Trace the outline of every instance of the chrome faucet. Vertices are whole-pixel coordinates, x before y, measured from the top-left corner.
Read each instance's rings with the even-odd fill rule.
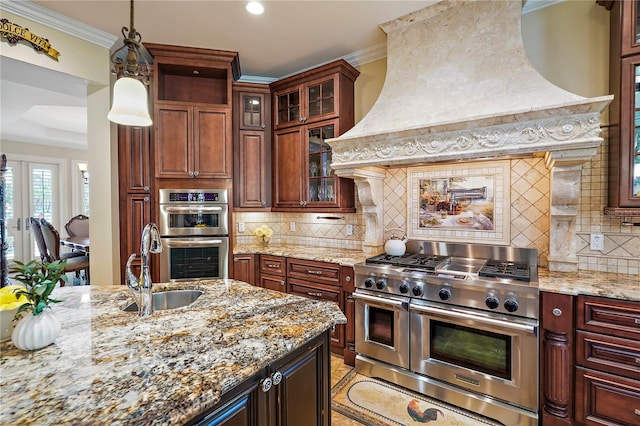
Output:
[[[146,317],[151,315],[153,311],[152,301],[153,297],[152,286],[152,282],[149,270],[149,257],[150,253],[158,253],[162,252],[163,248],[159,231],[155,223],[149,223],[144,227],[141,237],[141,244],[140,253],[142,265],[141,274],[139,278],[135,276],[131,270],[131,264],[136,257],[135,253],[131,254],[126,264],[127,280],[127,286],[131,291],[138,307],[138,317]]]

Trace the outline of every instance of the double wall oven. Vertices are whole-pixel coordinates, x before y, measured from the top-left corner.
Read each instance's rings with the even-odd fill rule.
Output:
[[[356,369],[363,374],[384,379],[509,425],[538,425],[538,309],[537,250],[462,244],[422,242],[420,253],[397,256],[379,255],[355,266],[356,290],[353,296],[356,302]]]
[[[160,278],[162,282],[204,279],[228,278],[229,228],[228,193],[226,189],[159,189],[159,228],[163,244],[163,251],[160,255]]]

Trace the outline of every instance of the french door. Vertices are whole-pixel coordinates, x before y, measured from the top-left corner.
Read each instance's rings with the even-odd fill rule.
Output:
[[[60,165],[54,162],[14,161],[8,161],[5,182],[7,244],[8,244],[7,257],[10,260],[14,259],[26,262],[32,259],[41,259],[30,228],[29,217],[45,218],[58,227],[59,214],[60,186]]]

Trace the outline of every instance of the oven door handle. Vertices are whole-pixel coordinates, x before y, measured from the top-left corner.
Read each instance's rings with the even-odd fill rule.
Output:
[[[358,299],[378,304],[379,305],[390,305],[406,310],[408,309],[408,302],[404,301],[387,298],[382,298],[374,296],[358,293],[353,293],[352,296],[354,299]]]
[[[222,240],[210,239],[205,239],[195,238],[192,240],[185,240],[167,239],[167,245],[171,247],[180,247],[199,246],[203,246],[220,245],[224,242]]]
[[[217,212],[222,211],[222,207],[214,206],[187,206],[183,207],[171,206],[162,206],[162,210],[170,213],[173,212]]]
[[[440,317],[452,317],[460,319],[471,320],[476,322],[499,326],[508,329],[526,332],[532,334],[536,334],[537,327],[531,325],[505,321],[497,319],[482,317],[464,312],[455,311],[412,304],[410,309],[423,313],[434,314]]]

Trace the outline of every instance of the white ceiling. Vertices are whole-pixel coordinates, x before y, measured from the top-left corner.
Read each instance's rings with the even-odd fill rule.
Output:
[[[378,25],[432,4],[438,0],[382,0],[316,1],[312,0],[264,1],[265,13],[259,17],[246,13],[244,0],[218,1],[178,1],[136,0],[135,5],[134,23],[144,42],[160,43],[235,51],[239,53],[242,80],[268,82],[343,57],[355,65],[384,57],[387,37]],[[84,81],[3,57],[0,62],[1,82],[0,92],[2,100],[1,138],[15,141],[57,145],[78,148],[86,147],[86,103],[86,85]],[[130,0],[40,0],[33,2],[50,10],[116,36],[120,35],[123,26],[129,26]],[[548,5],[559,0],[534,0]]]

